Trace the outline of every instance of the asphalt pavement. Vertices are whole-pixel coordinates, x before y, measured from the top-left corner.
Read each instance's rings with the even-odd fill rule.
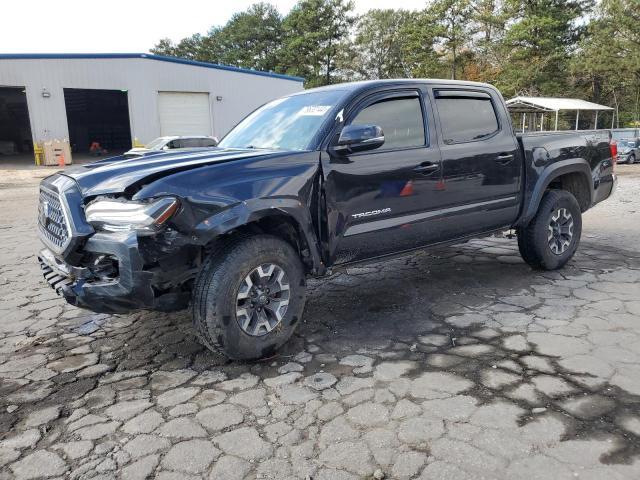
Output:
[[[558,272],[534,272],[520,260],[514,239],[488,238],[348,270],[312,283],[304,319],[294,338],[276,358],[256,363],[233,363],[204,349],[196,340],[188,312],[173,314],[142,312],[126,315],[98,315],[66,305],[43,281],[35,258],[40,244],[35,229],[37,182],[44,170],[0,170],[0,479],[70,478],[75,479],[336,479],[640,479],[640,165],[619,166],[620,182],[615,197],[585,214],[583,241],[575,258]]]

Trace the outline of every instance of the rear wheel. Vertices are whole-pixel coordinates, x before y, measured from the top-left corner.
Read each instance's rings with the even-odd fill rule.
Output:
[[[193,308],[193,322],[204,344],[210,349],[237,360],[251,360],[270,356],[291,337],[302,315],[305,301],[305,282],[303,266],[297,253],[289,243],[267,234],[233,240],[224,246],[207,260],[199,275],[194,289]]]
[[[545,193],[539,207],[537,214],[527,226],[518,230],[518,245],[522,258],[532,267],[536,269],[553,270],[561,268],[573,257],[580,241],[582,223],[580,206],[575,198],[571,193],[561,190],[550,190]]]

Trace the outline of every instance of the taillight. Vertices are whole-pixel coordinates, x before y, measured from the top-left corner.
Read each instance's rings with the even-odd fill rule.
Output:
[[[611,141],[613,142],[610,142],[610,147],[612,162],[614,169],[617,163],[617,144],[615,141]]]

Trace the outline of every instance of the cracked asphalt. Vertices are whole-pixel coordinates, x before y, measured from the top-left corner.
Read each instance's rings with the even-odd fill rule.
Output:
[[[640,165],[618,167],[621,182],[614,198],[587,213],[582,244],[573,260],[559,272],[534,272],[519,259],[514,239],[490,238],[351,269],[311,284],[304,322],[278,357],[259,363],[232,363],[205,350],[196,340],[188,312],[169,314],[144,312],[127,315],[98,315],[66,305],[42,280],[35,256],[40,246],[34,226],[39,171],[0,171],[0,479],[62,478],[83,479],[290,479],[337,480],[382,478],[405,479],[638,479],[640,472]]]

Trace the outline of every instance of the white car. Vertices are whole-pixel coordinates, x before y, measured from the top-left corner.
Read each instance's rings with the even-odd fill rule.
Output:
[[[143,156],[148,153],[162,151],[178,149],[209,148],[217,146],[219,140],[215,137],[205,136],[163,136],[155,139],[143,147],[135,147],[124,153],[125,156]]]

